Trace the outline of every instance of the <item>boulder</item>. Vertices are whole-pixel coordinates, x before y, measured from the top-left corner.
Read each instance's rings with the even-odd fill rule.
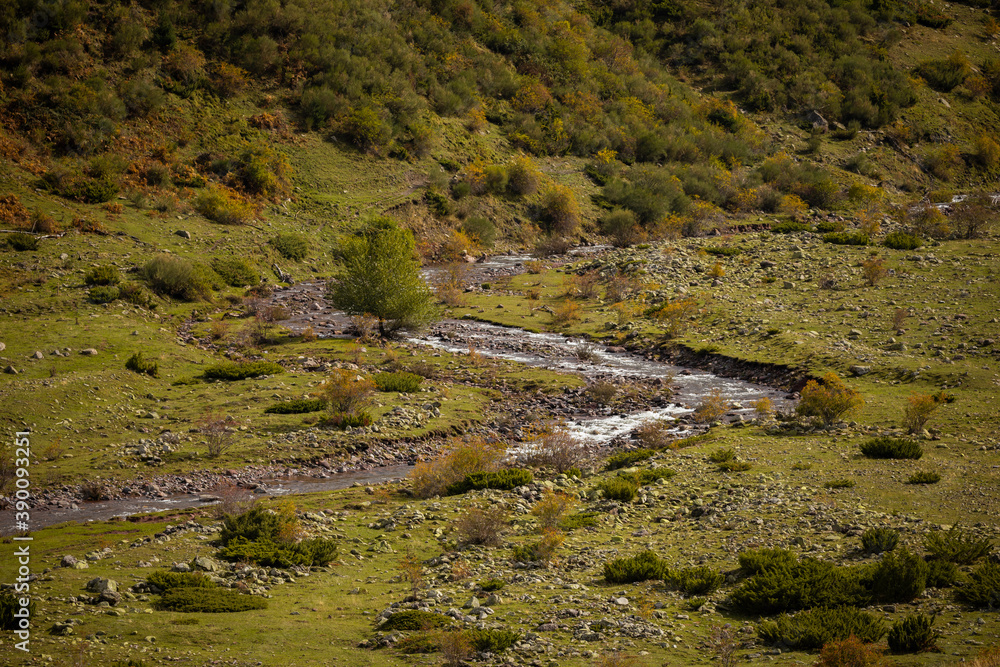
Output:
[[[60,563],[61,567],[68,568],[72,568],[78,561],[74,556],[70,555],[65,555],[62,559]]]
[[[100,595],[107,591],[114,593],[118,593],[118,582],[112,579],[97,577],[88,582],[86,586],[86,590]]]

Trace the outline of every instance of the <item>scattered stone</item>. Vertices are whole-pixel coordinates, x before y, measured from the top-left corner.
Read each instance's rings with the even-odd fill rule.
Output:
[[[98,350],[94,348],[87,348],[80,351],[81,355],[89,356],[93,356],[98,354]]]
[[[19,370],[18,372],[12,365],[9,365],[5,367],[4,372],[6,374],[15,375],[19,374]]]
[[[848,369],[851,374],[856,377],[860,377],[869,374],[872,370],[870,366],[856,365],[852,365]]]
[[[187,239],[191,239],[191,235],[189,231],[183,230],[178,230],[174,232],[174,234],[182,238]]]
[[[118,593],[118,582],[112,579],[97,577],[88,582],[85,589],[93,593],[101,594],[107,591]]]
[[[31,358],[37,359],[39,360],[44,358],[44,356],[42,352],[36,350],[31,356]]]
[[[74,556],[70,555],[65,555],[62,559],[60,563],[61,567],[68,568],[72,568],[78,561]]]

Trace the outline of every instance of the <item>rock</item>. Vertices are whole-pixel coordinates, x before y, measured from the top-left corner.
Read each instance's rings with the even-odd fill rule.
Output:
[[[829,130],[829,123],[820,113],[815,110],[811,110],[805,117],[806,122],[812,125],[813,128],[821,130],[825,132]]]
[[[74,566],[78,561],[74,556],[70,555],[65,555],[62,559],[60,563],[61,567],[70,568]]]
[[[81,355],[89,356],[93,356],[98,354],[98,350],[94,348],[87,348],[80,351]]]
[[[174,234],[182,238],[186,239],[190,239],[191,235],[189,231],[183,230],[178,230],[174,232]]]
[[[613,598],[613,603],[618,606],[628,606],[629,602],[628,598],[624,597]]]
[[[480,607],[480,602],[477,597],[473,596],[472,598],[463,605],[463,608],[468,609],[474,609]]]
[[[191,567],[186,563],[176,563],[172,566],[171,571],[176,572],[191,572]]]
[[[0,352],[4,351],[6,347],[4,343],[2,342],[0,342]]]
[[[194,570],[209,572],[216,572],[221,570],[219,563],[212,559],[206,556],[198,556],[191,563],[191,568]]]
[[[782,285],[783,289],[792,289],[795,287],[795,283],[790,281],[784,281]]]
[[[44,358],[44,356],[42,352],[36,350],[31,356],[31,358],[37,359],[39,360]]]
[[[65,636],[73,634],[73,624],[71,620],[66,622],[60,622],[54,623],[49,632],[55,636]]]
[[[108,590],[106,590],[100,594],[99,598],[99,602],[107,602],[110,606],[115,606],[121,602],[122,597],[120,593]]]
[[[118,593],[118,584],[115,580],[101,577],[96,577],[88,582],[85,589],[94,593],[101,594],[107,591],[114,593]]]
[[[5,374],[16,375],[19,373],[12,365],[9,365],[5,367],[4,372]]]
[[[773,268],[776,266],[776,263],[772,261],[765,260],[760,262],[760,268],[764,269]]]
[[[853,376],[858,377],[863,376],[869,374],[872,370],[870,366],[854,365],[849,367],[849,371]]]
[[[906,351],[907,347],[904,342],[897,342],[890,345],[887,349],[891,351]]]
[[[82,570],[83,569],[89,569],[89,563],[82,561],[77,561],[72,565],[72,569]]]

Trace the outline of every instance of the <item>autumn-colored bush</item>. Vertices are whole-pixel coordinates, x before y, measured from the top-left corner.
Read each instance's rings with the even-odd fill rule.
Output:
[[[341,413],[352,414],[366,407],[372,394],[375,390],[375,384],[368,378],[360,375],[356,372],[343,369],[333,369],[327,379],[319,387],[316,393],[319,397],[326,401],[328,411],[333,414]]]
[[[462,480],[474,473],[498,471],[506,454],[506,445],[501,442],[492,442],[481,439],[469,440],[454,440],[446,451],[436,458],[418,462],[410,475],[415,495],[423,498],[444,494],[448,486]]]
[[[864,401],[860,393],[846,385],[835,373],[829,372],[820,381],[810,380],[802,391],[799,405],[795,408],[800,415],[818,418],[824,425],[832,424],[846,414],[863,406]]]
[[[660,323],[667,338],[675,338],[684,334],[691,325],[691,320],[698,310],[698,303],[693,298],[683,298],[669,302],[652,311],[651,316]]]
[[[579,205],[573,192],[570,188],[557,184],[551,186],[542,196],[540,208],[542,223],[552,232],[566,236],[571,236],[576,233],[580,223],[580,214]]]
[[[941,401],[939,395],[925,394],[915,394],[907,398],[907,404],[904,409],[903,424],[908,433],[915,434],[920,433],[924,428],[927,422],[936,410],[940,407]]]

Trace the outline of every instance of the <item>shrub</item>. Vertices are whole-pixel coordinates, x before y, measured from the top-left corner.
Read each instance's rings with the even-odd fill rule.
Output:
[[[234,287],[243,287],[259,283],[261,278],[259,273],[245,260],[239,257],[230,256],[212,259],[211,267],[222,279],[227,284]]]
[[[500,590],[505,587],[506,583],[503,579],[490,578],[492,579],[486,579],[478,583],[479,588],[484,592],[492,592]]]
[[[6,242],[9,247],[16,251],[34,251],[38,249],[38,239],[33,235],[22,232],[16,232],[7,235]]]
[[[580,215],[579,206],[573,193],[568,187],[560,185],[554,185],[543,194],[541,205],[541,218],[547,229],[553,233],[565,236],[571,236],[576,233],[580,223]]]
[[[145,307],[149,307],[154,306],[152,296],[148,290],[140,284],[132,282],[123,283],[118,286],[120,298],[134,305]]]
[[[639,486],[634,482],[623,477],[616,477],[602,481],[597,488],[603,492],[604,497],[622,502],[631,502],[635,497]]]
[[[641,448],[637,449],[618,453],[611,456],[607,459],[606,466],[606,470],[614,470],[629,467],[636,463],[650,458],[654,454],[654,450]]]
[[[671,432],[672,424],[669,420],[660,419],[643,423],[635,432],[636,439],[642,444],[651,449],[662,449],[670,446],[674,436]]]
[[[464,480],[468,475],[478,472],[486,472],[498,470],[506,453],[506,445],[501,442],[489,442],[477,439],[466,441],[456,441],[449,449],[436,459],[418,462],[410,476],[413,481],[413,493],[418,497],[424,498],[443,494],[450,484]]]
[[[924,591],[929,570],[927,563],[921,558],[905,549],[900,549],[894,551],[886,552],[878,563],[865,573],[864,580],[872,595],[874,601],[887,603],[898,602],[909,602]]]
[[[99,286],[91,288],[88,292],[88,300],[93,303],[100,304],[110,303],[118,299],[120,295],[120,290],[115,286]]]
[[[195,210],[206,218],[216,223],[228,225],[242,225],[250,223],[255,218],[255,211],[253,205],[234,192],[219,186],[211,186],[196,198],[194,205]]]
[[[509,523],[507,513],[501,505],[493,505],[488,507],[474,506],[467,511],[456,521],[455,528],[460,545],[471,544],[489,546],[498,546],[502,543],[503,535]]]
[[[852,636],[864,642],[874,643],[878,641],[886,634],[887,630],[882,621],[875,616],[852,607],[813,609],[801,612],[793,616],[783,615],[772,621],[762,623],[757,629],[758,635],[763,642],[770,644],[782,643],[792,648],[800,650],[810,650],[819,649],[829,642],[843,640]]]
[[[618,247],[628,247],[643,240],[645,235],[633,212],[627,209],[616,209],[607,213],[599,220],[601,232],[611,238],[612,244]]]
[[[530,158],[525,156],[518,156],[507,166],[507,190],[512,194],[522,196],[534,194],[538,189],[541,179],[541,173]]]
[[[930,558],[944,560],[961,565],[970,565],[990,554],[992,545],[989,539],[979,539],[956,524],[947,531],[932,532],[926,537],[924,546],[930,554]]]
[[[886,268],[884,259],[880,257],[870,257],[862,262],[862,276],[866,285],[873,288],[879,282],[888,274],[888,269]]]
[[[684,593],[688,597],[695,595],[708,595],[718,589],[725,581],[724,575],[707,566],[700,566],[673,571],[664,579],[669,586]]]
[[[517,545],[513,547],[513,560],[520,562],[532,563],[539,562],[547,564],[553,560],[556,551],[564,540],[564,536],[557,530],[549,529],[544,532],[542,537],[539,541],[525,545]]]
[[[288,232],[279,234],[270,241],[271,245],[277,250],[280,255],[287,259],[295,261],[301,261],[308,255],[309,247],[309,242],[307,238],[300,234]]]
[[[869,597],[856,571],[846,568],[839,568],[830,563],[809,558],[805,558],[792,565],[784,565],[765,569],[745,581],[731,593],[731,600],[740,613],[768,615],[780,612],[819,607],[852,606],[865,603]]]
[[[207,577],[200,573],[194,572],[177,572],[157,571],[150,574],[147,578],[147,583],[155,586],[165,592],[171,590],[179,588],[212,588],[217,586]]]
[[[284,532],[288,532],[289,526],[293,526],[295,521],[294,516],[286,513],[279,513],[259,507],[254,507],[245,513],[238,515],[229,515],[225,517],[220,535],[221,542],[224,546],[237,539],[242,538],[249,541],[275,539]]]
[[[462,480],[449,484],[445,490],[446,495],[457,495],[465,493],[471,490],[489,489],[508,490],[531,483],[533,479],[532,473],[528,470],[518,469],[505,469],[493,472],[477,472],[469,474]]]
[[[933,630],[934,616],[930,617],[919,614],[914,614],[894,623],[888,634],[887,639],[890,651],[894,653],[913,653],[937,650],[936,642],[937,632]]]
[[[377,389],[382,392],[388,392],[411,393],[417,391],[423,379],[421,376],[412,373],[404,372],[398,372],[394,373],[378,373],[372,378]]]
[[[922,457],[923,451],[919,443],[907,439],[882,436],[868,441],[861,445],[861,452],[865,457],[875,459],[908,459],[917,460]]]
[[[406,610],[392,614],[378,629],[382,631],[418,631],[444,627],[450,624],[452,619],[442,614],[419,610]]]
[[[763,548],[741,552],[738,558],[741,570],[747,575],[752,576],[771,569],[788,568],[794,565],[796,561],[794,556],[790,551],[782,549]]]
[[[557,528],[569,511],[575,507],[576,503],[575,499],[564,493],[556,492],[546,489],[542,498],[532,507],[531,512],[534,516],[538,517],[540,530],[544,531]]]
[[[927,577],[927,587],[932,588],[946,588],[951,586],[957,581],[959,574],[956,564],[944,560],[934,559],[927,562],[929,566]]]
[[[490,248],[494,245],[497,233],[497,229],[494,223],[482,216],[469,216],[463,223],[462,230],[466,235],[475,240],[481,247]]]
[[[846,478],[839,478],[837,479],[831,480],[824,483],[824,487],[830,489],[852,488],[856,485],[854,481]]]
[[[861,536],[862,547],[866,553],[873,554],[880,554],[885,552],[894,550],[898,544],[899,538],[899,532],[890,528],[872,528],[863,532]]]
[[[323,410],[326,406],[326,401],[321,398],[317,399],[295,399],[274,404],[264,410],[264,414],[302,414],[316,412]]]
[[[160,255],[150,260],[143,268],[142,274],[155,292],[189,301],[193,301],[210,297],[214,281],[213,276],[207,267],[173,255]]]
[[[558,523],[558,527],[565,531],[571,531],[580,528],[594,527],[598,525],[598,513],[593,512],[574,514],[566,517]]]
[[[12,631],[22,629],[20,626],[20,619],[14,615],[21,611],[20,598],[29,596],[17,595],[10,590],[5,590],[0,593],[0,629]],[[30,619],[36,618],[36,605],[34,596],[30,596],[30,601],[27,608]]]
[[[218,554],[220,558],[233,562],[249,562],[266,567],[289,568],[295,566],[323,566],[336,558],[337,548],[334,540],[320,539],[312,539],[294,543],[283,543],[270,538],[262,538],[251,540],[241,537],[230,540],[226,546],[219,550]]]
[[[702,397],[692,414],[692,419],[700,423],[709,423],[720,420],[730,408],[731,402],[723,396],[720,389],[716,387],[711,390],[708,394]]]
[[[136,373],[142,374],[146,374],[152,377],[158,376],[158,364],[156,361],[146,360],[141,352],[136,352],[129,357],[125,364],[125,368]]]
[[[786,221],[771,226],[770,231],[774,233],[782,234],[797,233],[809,231],[809,226],[805,223],[790,221]]]
[[[331,415],[339,414],[350,415],[359,411],[366,406],[372,393],[375,389],[375,385],[370,379],[360,376],[355,372],[344,369],[333,369],[329,377],[318,387],[317,394],[326,404],[327,408]]]
[[[557,428],[547,428],[530,440],[530,450],[522,459],[526,464],[534,467],[547,466],[553,468],[558,473],[566,473],[571,470],[576,469],[590,456],[587,448],[564,430]]]
[[[800,415],[817,417],[824,425],[830,425],[846,414],[862,406],[864,402],[859,392],[850,388],[833,372],[829,372],[820,381],[810,380],[801,393],[801,399],[796,409]]]
[[[230,381],[234,381],[263,376],[283,373],[284,369],[276,363],[264,361],[254,361],[250,362],[227,362],[212,366],[204,370],[201,376],[205,379],[212,379]]]
[[[84,280],[87,285],[99,285],[103,286],[112,285],[116,285],[120,283],[121,277],[117,267],[108,265],[93,268],[85,274]]]
[[[421,633],[400,639],[393,647],[404,655],[425,654],[437,652],[441,647],[440,639],[435,635]]]
[[[823,235],[823,241],[827,243],[842,245],[847,245],[864,246],[869,245],[871,240],[869,236],[862,232],[831,232]]]
[[[673,300],[647,313],[661,325],[667,338],[676,338],[682,335],[689,328],[692,317],[698,312],[697,302],[691,298]]]
[[[925,395],[915,394],[907,398],[907,404],[904,410],[903,425],[907,430],[908,433],[915,434],[922,432],[927,422],[940,405],[939,395],[935,395],[929,394]]]
[[[959,599],[977,608],[995,609],[1000,607],[1000,564],[988,562],[981,565],[969,575],[969,579],[958,592]]]
[[[633,556],[609,561],[604,564],[604,578],[607,583],[618,584],[633,583],[651,580],[661,580],[670,575],[670,571],[666,561],[660,558],[651,551],[643,551]]]
[[[186,613],[202,612],[207,613],[226,613],[266,609],[268,605],[267,601],[262,598],[238,593],[229,589],[219,588],[198,588],[184,587],[171,590],[162,595],[157,607],[162,610]]]
[[[886,235],[882,242],[885,247],[898,250],[912,250],[918,248],[923,244],[920,238],[915,235],[900,231],[896,231]]]
[[[512,647],[520,638],[520,632],[503,629],[474,629],[469,631],[469,636],[472,646],[477,650],[482,652],[501,653]]]
[[[907,479],[907,484],[933,484],[940,481],[941,477],[938,473],[930,472],[916,472]]]
[[[727,448],[725,449],[720,449],[713,452],[708,455],[708,460],[713,463],[720,464],[734,460],[736,455],[735,449],[731,448]]]
[[[887,664],[882,654],[882,650],[853,635],[851,635],[845,639],[826,643],[820,653],[819,660],[814,667],[883,667]]]

